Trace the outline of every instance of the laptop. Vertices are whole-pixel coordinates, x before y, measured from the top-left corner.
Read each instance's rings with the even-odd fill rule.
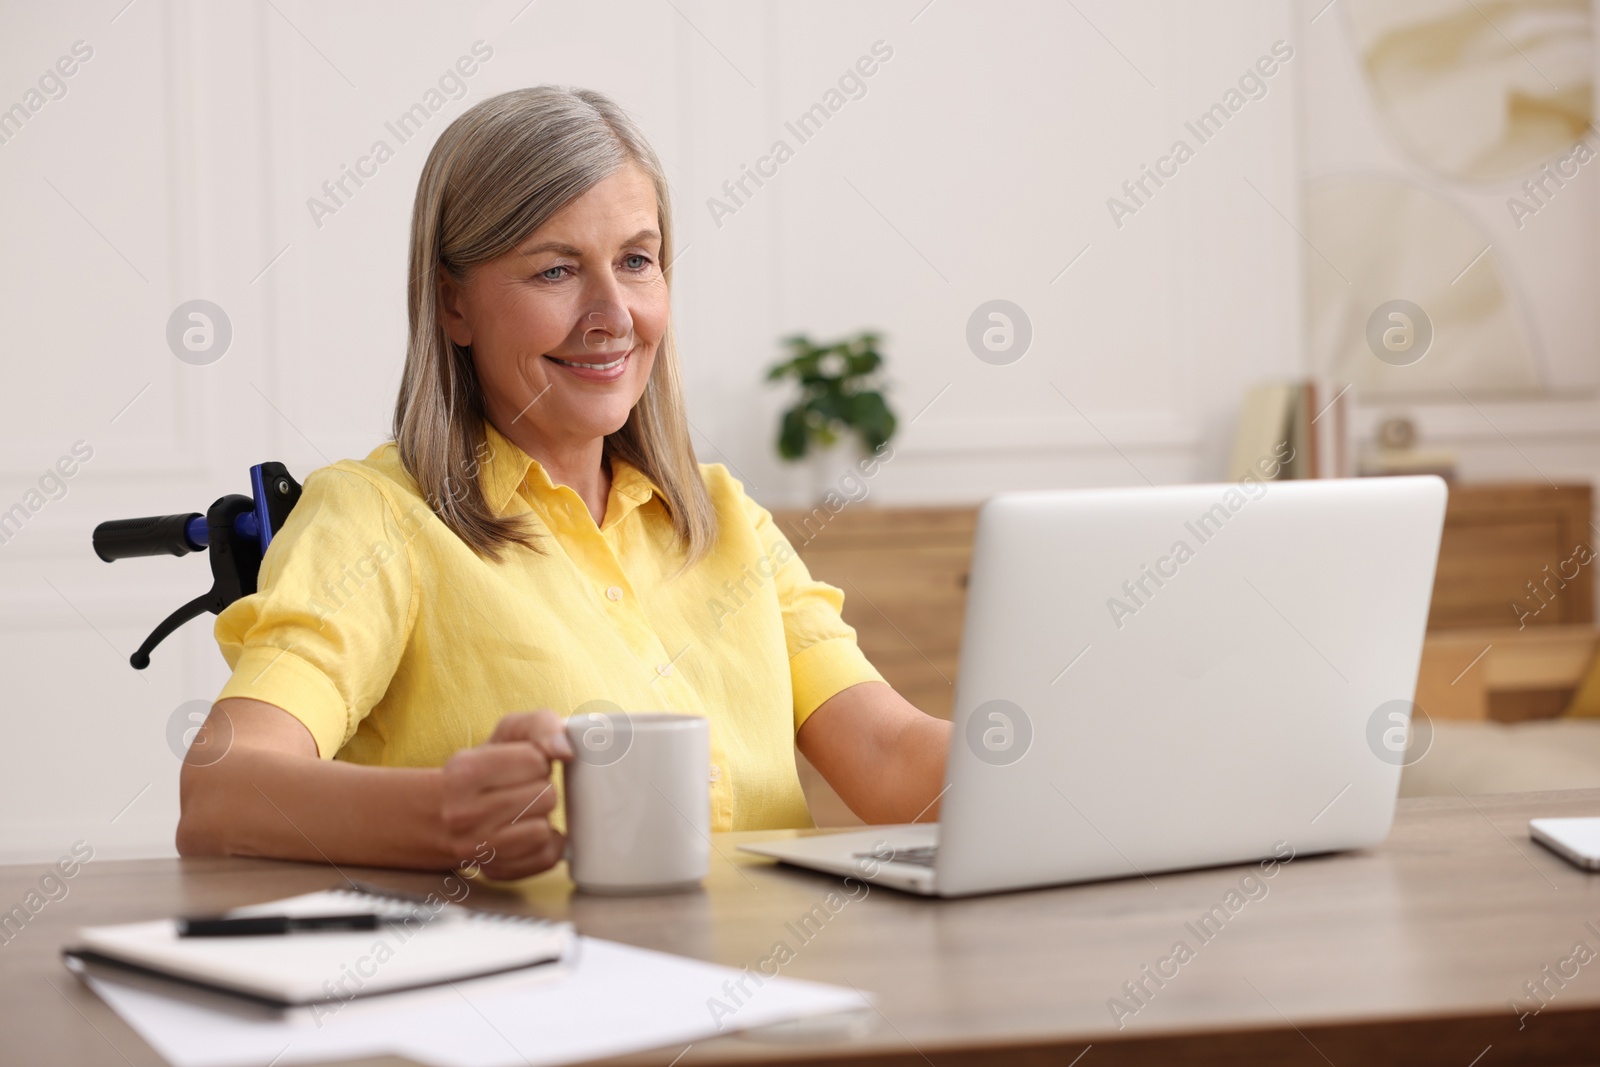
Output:
[[[791,864],[921,894],[951,897],[1361,848],[1383,841],[1391,826],[1402,767],[1423,754],[1406,743],[1444,516],[1446,483],[1430,476],[1014,493],[994,497],[980,510],[971,568],[950,746],[938,824],[883,826],[748,844],[740,848]]]

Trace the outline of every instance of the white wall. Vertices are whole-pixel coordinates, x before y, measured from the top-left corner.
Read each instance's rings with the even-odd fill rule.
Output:
[[[1365,87],[1345,5],[1316,0],[1301,7],[1299,33],[1307,38],[1303,69],[1316,88],[1303,97],[1303,171],[1309,179],[1360,174],[1397,179],[1435,195],[1469,220],[1506,270],[1511,299],[1524,324],[1548,397],[1537,401],[1475,397],[1475,406],[1450,399],[1378,404],[1356,410],[1357,439],[1371,440],[1379,419],[1395,414],[1412,417],[1424,442],[1456,451],[1462,476],[1468,480],[1595,481],[1600,473],[1600,401],[1592,387],[1600,377],[1595,334],[1600,312],[1592,289],[1600,247],[1600,175],[1587,166],[1536,217],[1519,228],[1507,208],[1507,198],[1521,193],[1526,175],[1475,185],[1443,180],[1405,150]]]
[[[807,478],[775,460],[771,443],[782,398],[759,380],[782,335],[802,329],[823,338],[870,326],[886,333],[897,409],[909,424],[872,491],[879,502],[973,501],[1002,488],[1182,481],[1220,476],[1239,394],[1253,380],[1301,371],[1298,102],[1299,65],[1292,61],[1137,214],[1114,226],[1105,204],[1275,42],[1333,30],[1285,0],[988,3],[948,0],[837,4],[676,0],[559,5],[512,0],[463,6],[275,0],[274,5],[109,0],[89,12],[6,0],[0,37],[0,108],[20,99],[45,68],[82,39],[95,54],[0,152],[0,313],[11,328],[4,373],[0,510],[21,499],[45,468],[83,439],[95,455],[0,551],[6,739],[0,750],[0,859],[52,857],[80,837],[104,855],[170,854],[179,758],[168,744],[169,717],[186,701],[213,697],[227,675],[205,617],[166,642],[142,674],[125,661],[156,620],[210,582],[205,556],[102,564],[90,551],[89,530],[106,518],[204,509],[216,495],[245,491],[249,463],[279,458],[298,474],[374,447],[387,431],[404,341],[404,258],[411,197],[429,142],[465,105],[501,90],[541,82],[579,83],[609,92],[637,116],[670,168],[681,240],[675,303],[701,457],[728,461],[770,505],[801,500]],[[758,156],[853,63],[881,39],[894,55],[747,203],[717,225],[705,202]],[[229,352],[209,367],[180,363],[163,339],[172,308],[198,296],[223,306],[235,331]],[[981,363],[964,341],[968,315],[993,297],[1021,304],[1034,324],[1031,351],[1009,367]],[[384,129],[480,39],[494,54],[416,140],[401,146]],[[1548,436],[1527,416],[1528,450],[1554,475],[1600,472],[1591,426]],[[314,222],[305,202],[382,136],[398,151],[337,213]],[[1467,471],[1528,475],[1514,447],[1468,429]]]

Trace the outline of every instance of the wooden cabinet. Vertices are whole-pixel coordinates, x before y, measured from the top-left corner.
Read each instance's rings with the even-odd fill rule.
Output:
[[[1592,624],[1516,628],[1431,630],[1425,641],[1415,701],[1432,719],[1517,721],[1560,716],[1593,662],[1600,633]]]
[[[1519,719],[1559,714],[1577,683],[1594,643],[1592,562],[1581,562],[1593,541],[1591,487],[1540,484],[1452,485],[1438,566],[1418,700],[1434,717]],[[975,507],[880,508],[854,503],[837,512],[780,510],[772,514],[814,576],[845,591],[844,618],[856,629],[862,650],[895,688],[928,714],[950,718],[976,515]],[[845,825],[857,821],[802,759],[801,773],[819,825]],[[1472,658],[1497,641],[1500,645],[1463,674]],[[1526,631],[1552,627],[1545,640]]]
[[[1451,487],[1416,701],[1434,719],[1519,721],[1561,715],[1595,655],[1593,580],[1595,533],[1592,523],[1592,490],[1588,485],[1525,484],[1461,484]]]
[[[774,518],[815,577],[844,590],[844,619],[856,630],[860,647],[889,683],[920,709],[945,719],[951,715],[968,571],[976,522],[976,508],[878,508],[853,504],[830,516],[825,507],[810,511],[774,511]]]
[[[951,717],[967,577],[976,523],[976,508],[880,508],[850,504],[835,514],[822,507],[811,511],[774,511],[774,521],[791,541],[813,576],[844,591],[843,617],[857,632],[858,645],[890,684],[919,709],[942,718]],[[817,826],[846,826],[860,823],[818,773],[797,754],[797,767]]]
[[[1573,625],[1593,622],[1592,495],[1589,485],[1527,484],[1453,485],[1451,489],[1429,622],[1429,630]]]

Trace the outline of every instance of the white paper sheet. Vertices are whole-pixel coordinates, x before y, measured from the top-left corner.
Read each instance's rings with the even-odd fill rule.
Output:
[[[173,1067],[252,1067],[392,1054],[443,1067],[543,1067],[695,1042],[722,1033],[804,1017],[868,1008],[871,1001],[854,989],[747,972],[598,939],[578,938],[574,957],[562,965],[351,1002],[329,1009],[298,1009],[276,1018],[251,1018],[110,981],[90,978],[90,986]]]

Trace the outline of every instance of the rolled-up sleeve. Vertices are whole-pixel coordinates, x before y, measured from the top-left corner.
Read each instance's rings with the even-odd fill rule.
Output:
[[[814,578],[767,511],[745,497],[760,543],[775,570],[774,583],[781,609],[787,647],[793,697],[795,732],[819,706],[841,691],[862,682],[885,680],[858,647],[855,630],[840,615],[845,594],[838,588]]]
[[[314,737],[321,757],[332,759],[387,690],[404,652],[415,617],[416,567],[397,510],[381,488],[362,473],[337,464],[309,474],[300,499],[269,546],[260,566],[257,592],[236,601],[218,615],[214,636],[233,673],[217,698],[248,697],[277,706],[298,718]]]

